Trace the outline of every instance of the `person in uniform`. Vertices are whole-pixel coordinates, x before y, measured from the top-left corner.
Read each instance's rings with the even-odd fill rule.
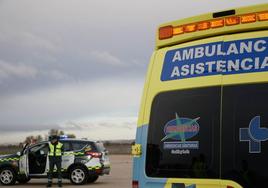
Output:
[[[48,178],[48,182],[47,187],[51,187],[52,185],[53,174],[54,170],[54,166],[56,166],[57,170],[58,180],[58,186],[61,187],[62,187],[62,177],[61,168],[62,158],[63,148],[63,144],[59,142],[59,137],[55,135],[51,136],[49,144],[49,165]]]

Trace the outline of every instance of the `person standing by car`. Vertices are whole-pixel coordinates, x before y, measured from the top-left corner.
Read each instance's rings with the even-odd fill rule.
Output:
[[[59,142],[59,138],[57,135],[53,135],[50,140],[51,140],[49,143],[49,165],[48,178],[48,182],[47,187],[51,187],[52,186],[52,182],[54,167],[56,164],[58,179],[58,186],[61,187],[62,187],[62,181],[61,166],[62,160],[63,144]]]

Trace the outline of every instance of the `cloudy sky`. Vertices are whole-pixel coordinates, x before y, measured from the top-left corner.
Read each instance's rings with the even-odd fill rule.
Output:
[[[155,31],[158,25],[164,22],[183,18],[208,12],[213,12],[234,7],[260,3],[264,3],[268,0],[219,0],[215,1],[207,0],[189,0],[185,1],[179,0],[134,0],[52,0],[42,1],[36,0],[0,0],[0,143],[21,142],[25,136],[33,134],[46,134],[51,127],[61,129],[68,133],[74,133],[79,137],[87,137],[93,139],[125,139],[134,138],[138,111],[145,76],[150,56],[154,48]]]

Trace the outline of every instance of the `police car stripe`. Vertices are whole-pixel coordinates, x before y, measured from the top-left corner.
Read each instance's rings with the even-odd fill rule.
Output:
[[[92,167],[88,167],[89,170],[96,170],[101,169],[101,166],[96,166]]]
[[[18,158],[7,158],[5,159],[0,159],[0,162],[13,161],[18,161],[20,159]]]
[[[97,170],[103,168],[100,166],[95,166],[91,167],[88,167],[88,170]],[[64,172],[62,171],[67,171],[67,168],[62,168],[61,171]],[[54,169],[53,172],[57,172],[57,169]],[[48,170],[47,171],[48,173]]]
[[[77,156],[82,156],[86,154],[83,152],[75,152],[73,153],[64,153],[63,156],[74,156],[72,155]]]
[[[85,155],[84,152],[75,152],[74,155]]]

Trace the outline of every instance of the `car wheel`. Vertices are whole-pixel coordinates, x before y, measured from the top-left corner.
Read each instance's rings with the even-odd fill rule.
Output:
[[[0,170],[0,183],[3,185],[14,185],[16,181],[16,174],[14,169],[10,167],[6,167],[1,169]]]
[[[100,177],[98,176],[89,176],[88,179],[87,183],[88,182],[89,183],[93,183]]]
[[[88,173],[86,169],[84,167],[80,166],[77,166],[73,167],[70,171],[70,181],[74,184],[78,185],[82,185],[86,183],[88,179]]]
[[[18,178],[17,181],[21,184],[25,184],[29,182],[30,180],[30,178],[28,177],[21,177],[23,178]]]

